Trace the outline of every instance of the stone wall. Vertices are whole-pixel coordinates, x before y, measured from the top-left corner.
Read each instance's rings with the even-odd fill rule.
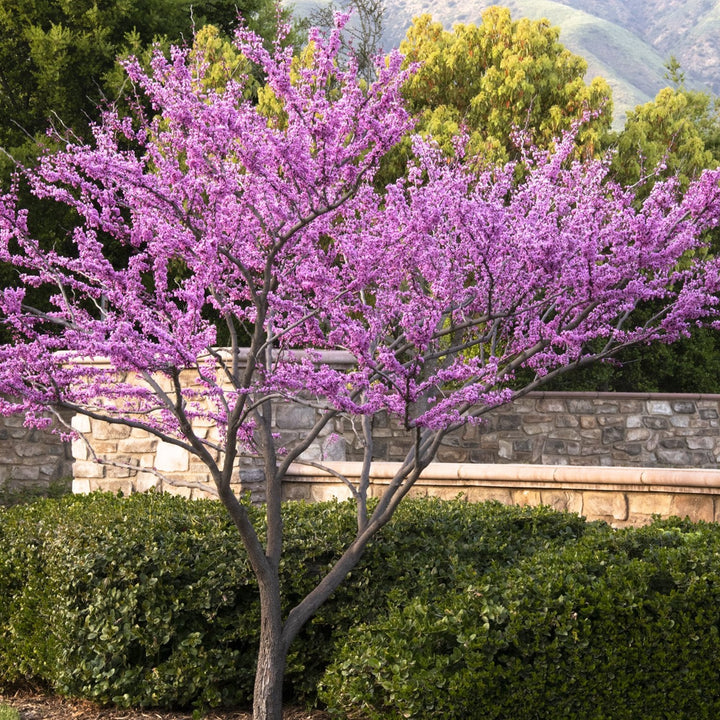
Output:
[[[618,393],[548,393],[533,393],[493,412],[483,424],[466,427],[447,437],[437,457],[439,463],[551,465],[558,466],[715,468],[720,454],[720,396],[682,395],[634,395]],[[153,487],[191,497],[206,495],[211,481],[206,467],[181,448],[157,440],[139,430],[109,425],[78,415],[72,423],[87,439],[72,443],[75,460],[73,489],[78,493],[100,489],[130,493]],[[347,420],[343,426],[328,426],[317,442],[306,451],[302,459],[316,461],[361,460],[362,451],[358,427]],[[315,410],[306,406],[285,404],[277,406],[274,421],[280,445],[291,446],[316,420]],[[408,436],[403,427],[382,417],[375,418],[374,439],[376,460],[399,461],[407,448]],[[263,501],[262,471],[248,458],[239,461],[237,491],[250,491],[254,500]],[[201,436],[212,439],[214,427],[197,428]],[[98,455],[109,458],[114,464],[97,463],[90,449]]]
[[[73,471],[73,460],[69,444],[62,441],[59,435],[51,432],[25,427],[23,417],[19,416],[0,417],[0,486],[13,490],[28,488],[47,489],[51,483],[72,477]]]
[[[191,498],[207,496],[212,487],[210,473],[204,464],[181,447],[160,440],[141,430],[103,422],[82,416],[75,416],[71,424],[83,436],[72,443],[72,453],[75,459],[73,477],[73,491],[83,493],[101,490],[124,493],[143,492],[152,488]],[[311,408],[287,403],[278,405],[274,414],[274,426],[279,446],[290,446],[302,438],[306,430],[312,427],[316,420],[316,411]],[[302,456],[307,460],[342,460],[345,456],[345,444],[343,438],[335,432],[335,425],[331,421],[318,438]],[[253,501],[264,501],[263,471],[259,469],[257,460],[250,458],[239,458],[237,465],[237,482],[233,488],[237,493],[250,491]],[[194,429],[200,438],[216,440],[214,427],[196,420]],[[101,458],[110,462],[97,462]]]
[[[438,462],[477,463],[523,463],[551,465],[665,467],[716,467],[720,458],[720,395],[675,395],[612,393],[541,392],[530,394],[492,412],[482,424],[466,426],[446,438],[437,456]],[[387,417],[377,417],[374,429],[375,456],[378,460],[401,461],[408,447],[407,434],[397,421],[389,422]],[[361,438],[346,425],[347,460],[362,460]]]

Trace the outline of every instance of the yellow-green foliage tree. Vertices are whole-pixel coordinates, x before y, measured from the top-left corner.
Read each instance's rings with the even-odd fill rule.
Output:
[[[666,167],[665,174],[677,175],[684,185],[702,170],[716,166],[720,160],[720,108],[717,100],[706,93],[688,90],[682,85],[676,88],[668,87],[661,90],[653,101],[636,107],[628,116],[625,126],[616,141],[616,153],[613,163],[613,174],[624,184],[633,184],[661,163]]]
[[[609,130],[612,110],[611,91],[605,80],[596,77],[589,85],[585,83],[586,62],[566,49],[559,41],[559,29],[551,26],[548,21],[513,20],[507,8],[493,7],[483,12],[481,25],[457,25],[449,32],[427,14],[415,19],[399,49],[406,55],[406,63],[420,62],[419,71],[405,84],[404,93],[412,112],[419,116],[419,131],[432,134],[444,146],[463,123],[470,133],[469,151],[490,162],[508,160],[516,150],[510,132],[513,126],[527,129],[540,147],[547,147],[555,136],[590,109],[598,115],[584,126],[578,138],[580,145],[589,153],[596,152],[605,133]]]

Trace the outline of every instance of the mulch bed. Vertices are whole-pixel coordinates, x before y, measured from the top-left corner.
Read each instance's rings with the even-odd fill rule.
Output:
[[[59,696],[35,694],[22,691],[14,694],[0,695],[0,701],[17,709],[22,720],[192,720],[192,713],[186,711],[178,712],[150,709],[133,710],[129,709],[104,708],[87,701],[64,698]],[[319,710],[308,710],[297,708],[286,708],[284,712],[284,720],[329,720],[329,714]],[[203,720],[252,720],[252,714],[246,711],[232,710],[209,710]]]

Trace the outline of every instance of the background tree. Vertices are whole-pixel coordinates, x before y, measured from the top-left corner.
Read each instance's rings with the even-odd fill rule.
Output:
[[[626,124],[613,144],[616,150],[612,171],[621,183],[634,184],[661,165],[665,167],[662,176],[677,175],[684,186],[704,169],[715,167],[720,159],[718,140],[720,136],[720,120],[718,100],[703,92],[668,87],[661,90],[653,101],[640,106],[628,114]]]
[[[241,538],[258,582],[261,607],[261,637],[254,696],[254,720],[281,720],[282,677],[289,648],[298,631],[343,580],[427,466],[447,432],[573,368],[601,359],[632,343],[654,340],[674,341],[694,322],[714,322],[720,275],[717,261],[703,256],[703,231],[720,223],[720,171],[705,173],[679,198],[675,181],[656,183],[647,199],[636,205],[634,193],[608,181],[606,162],[574,159],[577,138],[573,132],[556,142],[554,153],[527,150],[519,183],[515,164],[481,169],[449,160],[434,144],[415,140],[416,163],[404,178],[378,193],[373,182],[380,159],[409,129],[400,89],[407,80],[399,54],[391,54],[371,86],[360,84],[356,65],[340,65],[340,27],[326,40],[313,31],[308,65],[295,63],[291,49],[267,51],[256,34],[239,32],[238,53],[259,66],[283,113],[269,116],[245,96],[247,75],[207,83],[210,65],[190,49],[155,55],[149,76],[138,61],[127,64],[129,76],[158,113],[148,118],[139,106],[134,120],[107,111],[88,144],[76,143],[46,157],[27,177],[36,195],[70,205],[83,221],[71,232],[71,252],[45,251],[33,236],[14,193],[0,196],[0,258],[19,268],[21,284],[0,294],[0,310],[14,337],[0,351],[0,413],[25,412],[28,424],[47,425],[40,412],[52,407],[145,431],[186,451],[205,467]],[[347,414],[360,416],[366,447],[360,483],[347,482],[357,506],[357,534],[311,592],[285,613],[279,572],[283,550],[281,495],[283,476],[333,420]],[[415,442],[376,507],[368,507],[372,415],[383,410],[401,419]],[[266,533],[257,531],[246,505],[232,493],[239,453],[257,454],[264,472]],[[313,406],[318,421],[297,444],[279,450],[273,420],[276,401]],[[315,350],[342,349],[355,359],[349,370],[323,365]],[[39,284],[53,288],[52,310],[32,307],[25,290]],[[109,262],[100,235],[109,235],[127,248],[125,263]],[[228,349],[218,349],[209,310],[223,318],[231,340]],[[632,323],[635,309],[656,301],[662,308],[642,326]],[[514,392],[508,385],[523,367],[534,375]],[[237,338],[242,327],[251,328],[250,348],[242,348]],[[217,440],[205,432],[210,422],[217,427]]]
[[[231,35],[239,14],[265,37],[272,37],[276,23],[274,4],[266,0],[216,0],[198,5],[186,0],[130,0],[120,3],[107,0],[29,0],[2,0],[0,11],[0,146],[21,160],[26,161],[36,155],[35,140],[43,136],[50,122],[67,127],[82,136],[90,121],[98,116],[96,110],[108,93],[107,79],[112,73],[117,57],[132,49],[135,53],[161,39],[174,43],[192,39],[194,28],[210,23]]]
[[[382,39],[384,30],[385,0],[341,0],[340,4],[332,1],[314,8],[307,19],[311,25],[330,32],[335,25],[334,17],[337,13],[352,10],[352,15],[343,35],[344,54],[353,56],[358,65],[360,75],[366,82],[373,81],[375,74],[376,56],[382,53]]]
[[[526,129],[539,147],[547,147],[560,132],[567,129],[589,109],[598,113],[597,117],[585,123],[578,133],[577,142],[591,154],[599,148],[600,139],[610,126],[612,108],[610,87],[598,77],[588,85],[583,81],[587,66],[583,59],[570,53],[558,40],[559,30],[545,21],[513,20],[507,8],[493,7],[483,12],[481,25],[455,25],[450,33],[426,14],[415,19],[399,49],[407,56],[407,64],[418,62],[422,64],[403,89],[410,111],[419,117],[418,131],[430,134],[449,151],[451,140],[462,125],[470,132],[469,155],[478,154],[485,162],[505,161],[518,155],[510,130],[513,126]]]

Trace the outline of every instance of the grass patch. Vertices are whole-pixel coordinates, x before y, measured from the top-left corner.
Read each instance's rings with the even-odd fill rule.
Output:
[[[20,716],[18,712],[13,708],[5,704],[0,703],[0,720],[20,720]]]

